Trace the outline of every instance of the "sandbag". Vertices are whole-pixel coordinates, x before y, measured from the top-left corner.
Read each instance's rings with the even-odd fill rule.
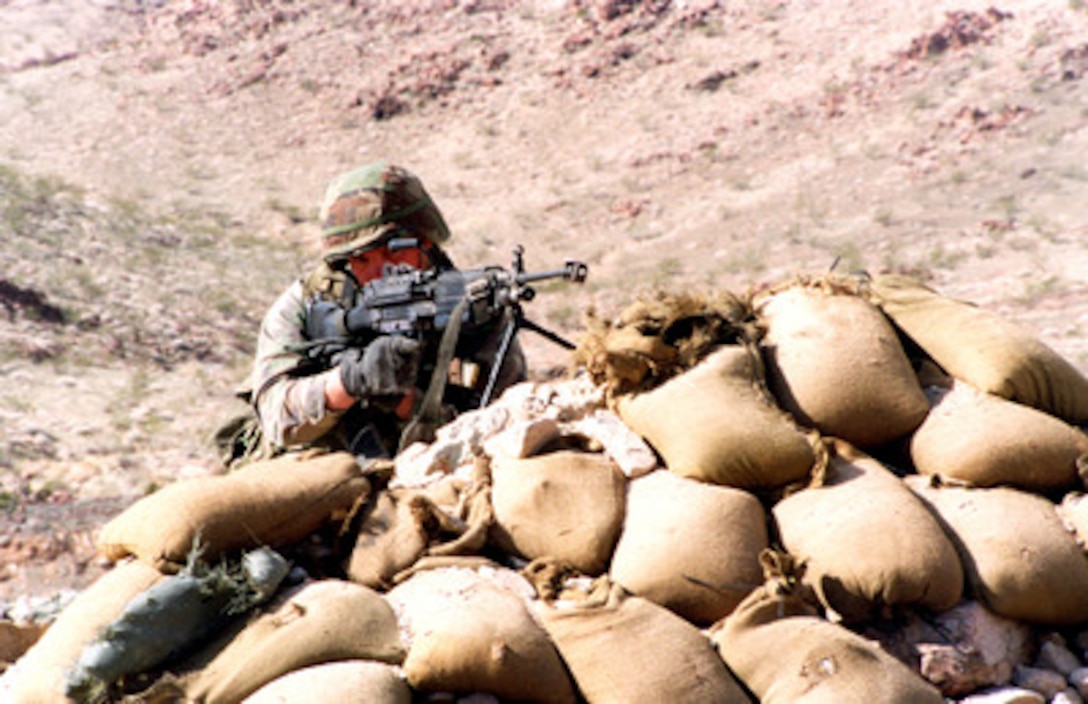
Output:
[[[61,613],[35,645],[19,660],[10,674],[14,675],[13,690],[15,701],[26,704],[65,702],[69,701],[65,694],[68,676],[76,664],[85,646],[94,640],[105,626],[117,618],[131,600],[165,577],[161,572],[139,560],[130,560],[118,564],[81,592]]]
[[[203,560],[212,561],[231,551],[262,546],[279,547],[297,542],[312,533],[338,513],[346,513],[357,500],[369,491],[369,482],[362,474],[353,456],[345,451],[314,456],[295,454],[250,464],[231,474],[179,481],[137,501],[103,527],[97,539],[98,550],[108,558],[115,561],[130,554],[165,570],[185,563],[198,538]]]
[[[548,556],[554,557],[589,575],[598,575],[605,572],[622,525],[625,497],[625,478],[612,461],[602,454],[564,450],[523,459],[495,457],[492,466],[492,498],[495,521],[490,530],[490,540],[502,550],[530,559]]]
[[[402,632],[407,629],[409,647],[403,666],[407,681],[414,690],[428,692],[489,693],[507,701],[573,704],[575,696],[573,683],[548,635],[534,619],[526,606],[525,596],[503,584],[515,578],[531,594],[530,584],[511,570],[444,568],[418,572],[392,590],[387,597],[397,613]]]
[[[919,473],[946,477],[983,487],[1006,485],[1030,491],[1046,491],[1071,488],[1079,482],[1078,467],[1088,461],[1088,435],[1060,419],[1031,407],[981,392],[962,382],[955,382],[950,390],[933,387],[928,392],[935,401],[930,413],[913,435],[909,445],[911,459]]]
[[[412,704],[412,691],[391,665],[367,660],[345,660],[306,667],[286,674],[265,685],[243,700],[243,704],[295,704],[301,702],[326,702],[340,704]]]
[[[808,562],[806,575],[824,605],[840,614],[845,622],[857,622],[879,613],[885,607],[912,604],[938,611],[950,608],[962,598],[963,568],[954,545],[921,501],[886,466],[842,441],[835,441],[831,458],[823,481],[780,500],[772,509],[782,544],[789,553]]]
[[[1088,563],[1073,534],[1065,528],[1054,504],[1042,497],[1014,488],[969,488],[941,485],[933,478],[914,475],[903,479],[938,515],[961,553],[970,592],[992,611],[1009,619],[1050,626],[1072,626],[1088,622]]]
[[[763,579],[757,556],[768,546],[765,510],[756,497],[742,490],[699,482],[665,471],[657,471],[629,483],[624,527],[613,555],[609,574],[612,580],[632,593],[665,607],[697,625],[708,625],[727,615]]]
[[[440,508],[420,491],[398,489],[384,491],[375,497],[374,504],[360,526],[352,552],[347,560],[346,574],[351,580],[372,588],[384,590],[391,588],[396,573],[408,568],[425,553],[428,546],[449,520]]]
[[[626,594],[620,586],[600,577],[583,600],[537,602],[537,613],[570,670],[587,704],[656,704],[660,702],[686,702],[712,704],[748,703],[752,701],[712,649],[710,642],[697,628],[666,609],[642,598]]]
[[[190,659],[182,668],[185,673],[182,682],[186,696],[206,704],[238,702],[273,680],[289,672],[312,665],[341,660],[364,659],[396,664],[402,662],[404,654],[393,609],[380,594],[362,585],[340,580],[324,580],[307,583],[293,592],[285,594],[238,630],[228,633]]]
[[[845,288],[826,283],[798,283],[769,293],[758,301],[755,309],[766,332],[761,344],[766,362],[768,383],[780,406],[792,414],[801,425],[818,429],[822,434],[839,437],[861,448],[879,446],[907,435],[921,423],[930,408],[894,328],[874,304]]]
[[[773,405],[762,388],[758,361],[748,347],[728,344],[716,350],[692,368],[649,391],[619,395],[615,401],[618,414],[624,422],[649,442],[662,457],[667,468],[682,476],[717,484],[745,489],[777,488],[803,478],[813,466],[815,457],[809,440],[787,415]]]
[[[983,391],[1042,410],[1076,425],[1088,422],[1088,379],[1071,363],[1019,325],[992,312],[942,295],[913,278],[899,275],[881,275],[869,282],[874,301],[906,336],[953,377],[962,380]]]
[[[768,581],[751,592],[739,606],[712,631],[711,638],[719,654],[739,680],[764,704],[943,704],[944,700],[940,692],[903,663],[881,649],[877,643],[865,639],[842,626],[820,618],[797,581],[799,575],[768,570]]]

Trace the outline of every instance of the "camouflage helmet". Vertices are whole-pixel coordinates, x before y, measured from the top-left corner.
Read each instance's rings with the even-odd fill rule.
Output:
[[[442,215],[427,193],[418,177],[402,168],[379,161],[344,173],[329,182],[320,211],[321,235],[327,261],[336,261],[377,246],[399,229],[406,230],[409,234],[424,237],[439,246],[449,239],[450,233]]]

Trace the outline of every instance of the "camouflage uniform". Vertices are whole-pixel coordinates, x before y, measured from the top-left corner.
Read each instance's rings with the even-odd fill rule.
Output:
[[[347,449],[369,456],[395,451],[397,438],[405,423],[393,413],[398,399],[364,398],[345,412],[326,408],[325,387],[320,373],[328,369],[315,366],[300,347],[305,341],[306,303],[315,296],[340,301],[345,278],[352,275],[344,263],[349,255],[380,242],[395,231],[425,237],[438,246],[450,236],[441,215],[415,177],[403,170],[380,162],[345,174],[330,184],[322,210],[323,236],[326,240],[326,261],[306,277],[291,284],[269,309],[262,322],[252,377],[253,401],[264,437],[273,450],[315,445],[336,449]],[[499,323],[493,332],[465,357],[481,365],[480,379],[485,381],[504,326]],[[525,378],[526,363],[516,339],[510,348],[496,391]],[[370,428],[379,442],[357,443],[359,432]],[[342,239],[346,232],[350,238],[330,246],[333,237]],[[452,268],[452,263],[439,251],[441,261]],[[447,408],[448,415],[468,409]]]

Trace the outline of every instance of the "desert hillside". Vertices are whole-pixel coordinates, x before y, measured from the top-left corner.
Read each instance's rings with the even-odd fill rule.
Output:
[[[315,261],[315,206],[327,180],[337,172],[380,157],[399,162],[420,174],[453,227],[452,257],[461,264],[508,263],[512,246],[524,244],[529,269],[551,268],[572,257],[590,264],[585,288],[549,287],[530,306],[534,320],[575,336],[586,306],[610,312],[643,290],[746,289],[802,273],[861,270],[910,272],[946,293],[994,310],[1025,326],[1088,371],[1088,8],[1082,0],[889,2],[477,0],[308,3],[277,0],[154,2],[143,0],[15,0],[0,3],[0,544],[0,602],[84,584],[96,575],[86,532],[133,498],[174,479],[218,471],[209,434],[232,409],[232,391],[246,372],[260,315],[283,286]],[[567,362],[559,349],[531,337],[525,341],[538,372]]]

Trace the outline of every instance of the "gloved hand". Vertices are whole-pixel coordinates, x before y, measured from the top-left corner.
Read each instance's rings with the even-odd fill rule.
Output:
[[[355,348],[348,350],[341,359],[339,367],[344,389],[352,396],[358,398],[374,396],[403,394],[411,390],[418,373],[421,350],[419,341],[407,337],[391,335],[377,338],[362,350]]]

